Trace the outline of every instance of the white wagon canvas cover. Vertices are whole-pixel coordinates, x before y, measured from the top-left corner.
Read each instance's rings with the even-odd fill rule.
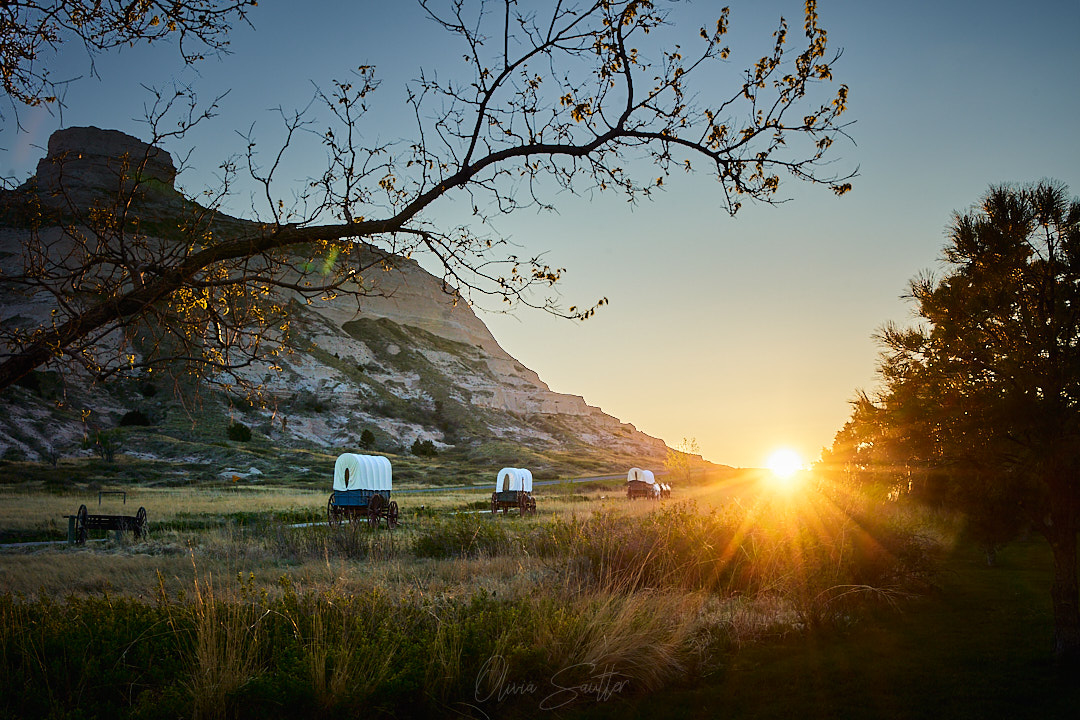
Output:
[[[358,490],[387,491],[392,490],[392,470],[390,461],[382,456],[371,456],[346,453],[339,456],[336,462],[334,473],[334,491]]]
[[[499,493],[506,491],[522,491],[532,493],[533,476],[530,470],[522,468],[502,468],[498,474],[496,486],[496,492]]]
[[[655,477],[652,471],[640,469],[635,467],[629,470],[627,478],[627,482],[634,482],[632,481],[644,482],[650,485],[655,485]]]

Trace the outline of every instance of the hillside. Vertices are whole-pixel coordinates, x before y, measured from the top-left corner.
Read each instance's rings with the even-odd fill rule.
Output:
[[[263,387],[263,402],[254,406],[241,396],[218,391],[193,393],[193,388],[152,376],[95,384],[68,370],[43,368],[0,397],[0,457],[32,460],[86,453],[79,445],[86,434],[124,424],[124,451],[150,459],[176,455],[174,442],[163,452],[163,437],[183,440],[194,459],[205,452],[204,443],[222,442],[227,422],[241,422],[271,446],[314,449],[330,453],[358,449],[365,429],[375,435],[374,450],[403,453],[417,440],[430,440],[438,450],[492,464],[547,464],[549,471],[621,470],[628,464],[660,464],[666,451],[664,443],[586,403],[581,397],[553,392],[538,376],[505,352],[471,307],[444,294],[440,281],[411,260],[393,256],[390,271],[378,274],[371,296],[307,304],[283,295],[293,329],[293,351],[277,359],[279,370],[264,361],[245,370],[247,379]],[[52,299],[24,293],[10,280],[24,270],[24,248],[32,239],[31,225],[46,218],[37,236],[63,238],[71,209],[89,207],[116,187],[121,157],[150,156],[153,193],[140,208],[144,228],[175,228],[181,215],[199,207],[173,190],[174,168],[169,154],[116,131],[74,127],[55,133],[33,179],[0,197],[0,322],[6,327],[36,327],[49,321]],[[247,221],[222,216],[215,221],[216,232],[244,228]],[[56,212],[35,213],[35,202]]]

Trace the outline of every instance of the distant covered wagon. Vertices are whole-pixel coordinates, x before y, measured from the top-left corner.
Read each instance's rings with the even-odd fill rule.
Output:
[[[628,470],[627,483],[627,497],[632,500],[639,497],[651,499],[658,499],[661,495],[661,486],[656,483],[655,477],[652,471],[640,469],[635,467]]]
[[[502,468],[498,474],[495,491],[491,497],[491,511],[493,515],[501,509],[505,515],[511,508],[517,508],[520,515],[536,513],[536,506],[535,499],[531,496],[533,480],[531,471],[523,468]]]
[[[370,456],[346,453],[338,457],[335,466],[333,484],[334,489],[329,498],[327,510],[330,526],[340,525],[343,521],[366,520],[374,527],[383,518],[391,529],[397,525],[399,513],[396,501],[391,500],[392,480],[392,468],[388,459],[381,456]]]

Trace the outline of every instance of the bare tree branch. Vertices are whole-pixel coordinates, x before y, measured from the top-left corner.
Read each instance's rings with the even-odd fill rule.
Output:
[[[461,43],[472,72],[468,83],[425,73],[410,85],[407,102],[416,128],[412,142],[371,141],[362,134],[370,95],[379,89],[373,66],[360,66],[349,79],[316,91],[312,105],[295,113],[279,110],[286,134],[267,167],[260,164],[253,126],[244,136],[243,156],[223,162],[223,187],[200,206],[165,194],[144,177],[154,152],[128,159],[109,201],[61,203],[34,195],[25,202],[61,219],[35,218],[36,238],[25,250],[24,273],[0,281],[54,298],[57,310],[48,326],[0,331],[9,350],[0,363],[0,390],[39,366],[73,361],[102,377],[177,362],[192,372],[222,373],[282,350],[290,339],[286,293],[310,301],[345,293],[360,298],[372,289],[364,276],[415,254],[441,269],[445,290],[464,301],[485,296],[571,318],[586,319],[603,303],[565,309],[544,293],[558,283],[564,270],[515,252],[506,239],[484,226],[494,218],[526,207],[553,208],[553,194],[614,190],[633,201],[657,191],[674,168],[691,171],[698,165],[718,183],[723,206],[734,215],[745,201],[778,202],[782,174],[844,194],[855,172],[832,173],[826,156],[837,137],[845,137],[846,85],[821,95],[840,52],[829,53],[813,0],[806,3],[803,47],[792,56],[786,21],[780,19],[771,50],[725,89],[720,79],[729,75],[728,12],[723,10],[714,28],[672,45],[661,37],[675,32],[667,11],[646,0],[552,1],[544,11],[504,1],[496,13],[484,1],[452,0],[445,8],[420,0],[430,18]],[[200,112],[191,93],[158,94],[146,113],[153,146],[213,117],[214,104]],[[299,138],[317,138],[327,153],[326,171],[297,188],[288,202],[278,192],[278,176]],[[254,223],[225,217],[217,209],[241,167],[260,190],[253,198]],[[478,226],[444,227],[429,219],[437,203],[468,202]],[[181,219],[162,229],[154,198]],[[128,338],[106,352],[106,338]],[[139,333],[154,340],[130,347]]]

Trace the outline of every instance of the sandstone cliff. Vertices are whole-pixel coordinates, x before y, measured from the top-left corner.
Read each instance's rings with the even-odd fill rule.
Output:
[[[379,449],[404,449],[417,439],[430,440],[438,447],[475,450],[495,443],[511,456],[513,444],[539,451],[556,450],[600,459],[617,457],[659,460],[666,449],[663,443],[587,404],[581,397],[555,393],[534,373],[505,352],[469,306],[444,294],[439,281],[410,259],[394,258],[395,270],[382,273],[373,281],[376,292],[358,304],[353,298],[313,304],[289,303],[296,334],[295,350],[280,361],[280,372],[264,362],[247,370],[249,379],[266,387],[269,400],[264,408],[247,408],[243,420],[276,442],[355,450],[365,429],[375,432]],[[4,194],[4,226],[0,228],[0,267],[7,278],[21,271],[24,246],[32,239],[19,206],[30,198],[58,207],[86,204],[119,188],[132,161],[149,158],[143,177],[160,192],[148,212],[158,217],[180,211],[186,200],[172,189],[176,170],[169,154],[121,133],[90,128],[72,128],[55,133],[35,175],[17,192]],[[70,411],[81,402],[99,426],[106,427],[148,402],[147,395],[92,385],[45,367],[22,385],[0,396],[0,452],[33,459],[58,450],[69,452],[86,428],[83,418]],[[46,322],[51,308],[45,297],[22,295],[6,281],[0,289],[0,322],[27,327]],[[218,404],[232,414],[241,403],[218,397]],[[174,411],[155,398],[155,414],[162,417]],[[43,228],[38,232],[57,233],[59,228]]]

